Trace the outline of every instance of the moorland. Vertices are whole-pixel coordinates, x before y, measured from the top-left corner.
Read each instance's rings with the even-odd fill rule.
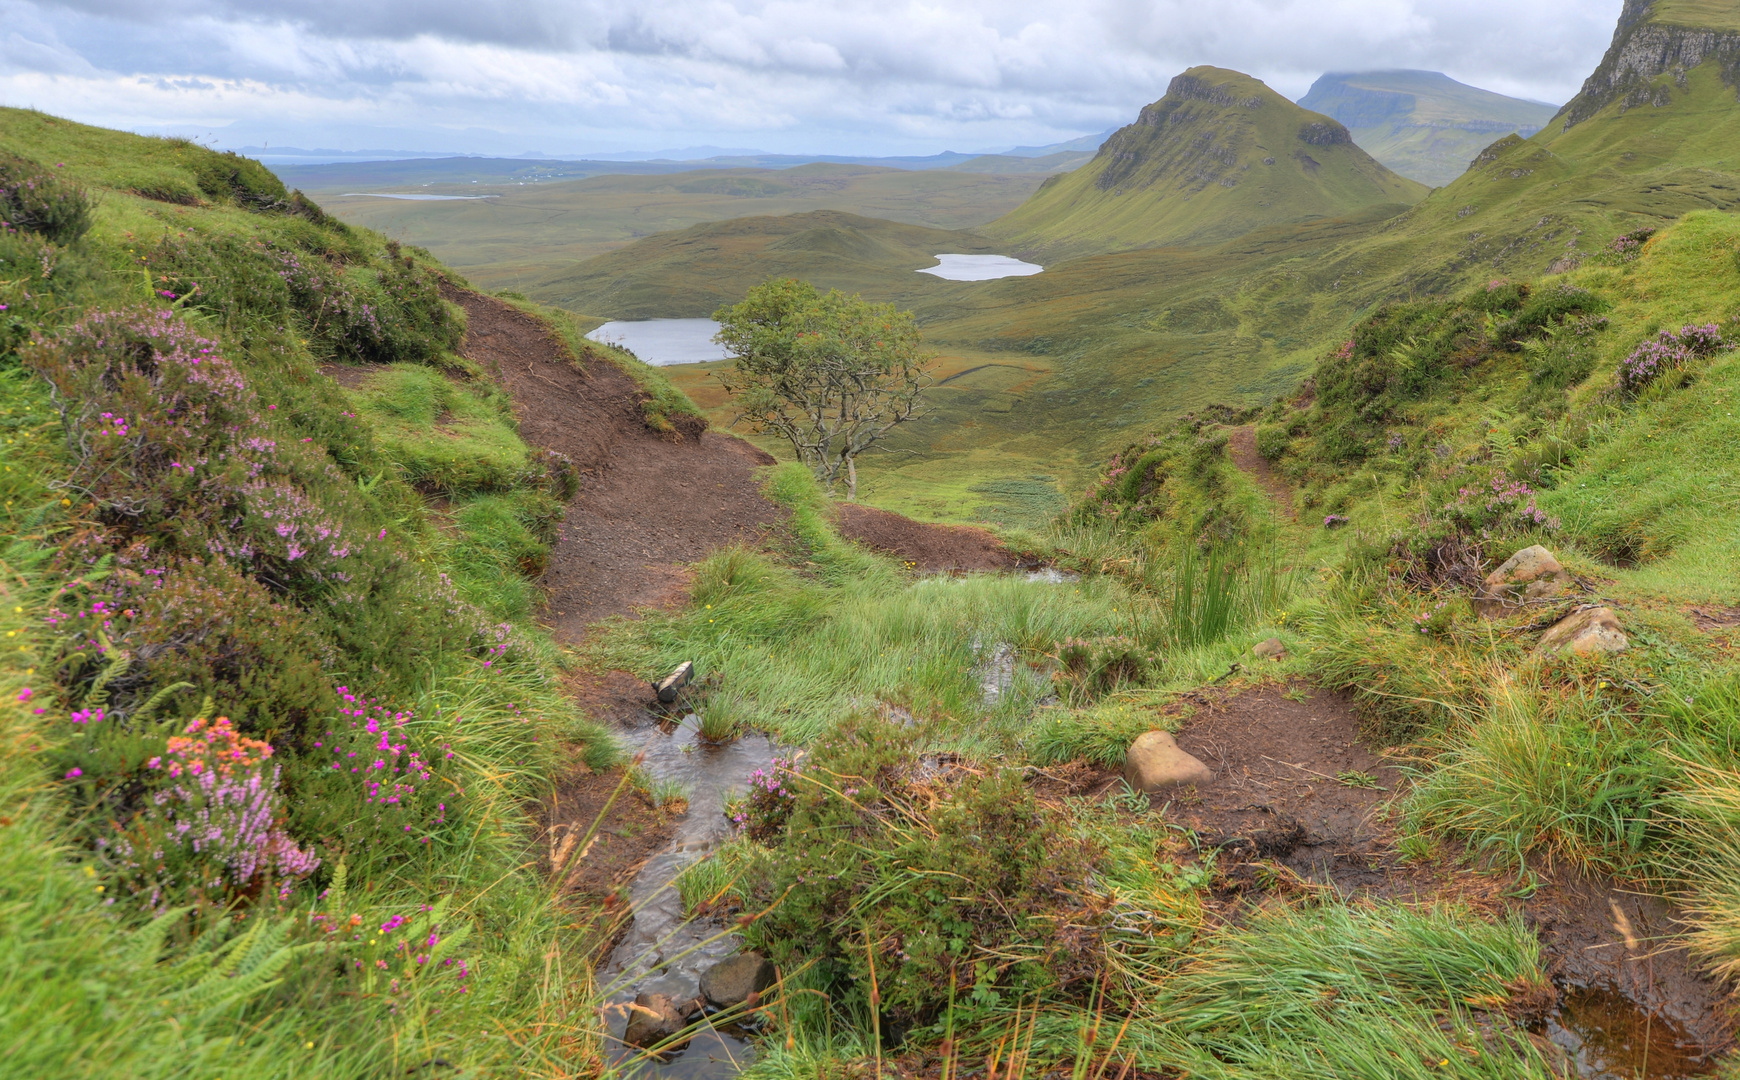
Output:
[[[1377,162],[1332,118],[1300,109],[1240,73],[1198,68],[1092,158],[994,219],[930,224],[829,207],[695,222],[488,293],[426,249],[343,220],[246,157],[0,109],[0,624],[0,1035],[16,1075],[150,1077],[741,1075],[751,1077],[1657,1078],[1733,1074],[1740,946],[1740,555],[1734,402],[1740,392],[1739,11],[1730,0],[1632,0],[1584,89],[1535,134],[1496,140],[1453,182],[1428,192]],[[847,506],[802,466],[728,434],[729,404],[699,369],[656,369],[581,336],[603,316],[705,314],[777,272],[909,307],[942,355],[933,418],[902,437]],[[941,243],[1048,259],[1043,275],[978,283],[928,280],[910,262]]]

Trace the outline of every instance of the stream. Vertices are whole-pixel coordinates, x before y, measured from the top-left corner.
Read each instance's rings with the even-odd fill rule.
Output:
[[[674,882],[681,871],[730,837],[731,827],[724,814],[726,796],[744,790],[748,775],[758,768],[768,768],[778,748],[764,734],[753,731],[723,746],[699,738],[697,716],[689,713],[675,727],[647,711],[644,725],[617,730],[622,743],[645,755],[641,768],[656,781],[681,784],[690,805],[669,848],[644,864],[630,887],[630,903],[635,914],[631,925],[611,953],[598,978],[611,1005],[624,1005],[643,992],[663,993],[680,1002],[696,998],[701,972],[738,950],[742,940],[735,934],[720,936],[724,926],[712,917],[684,921],[682,900]],[[664,1061],[647,1060],[627,1067],[625,1076],[715,1080],[733,1076],[754,1058],[753,1046],[737,1035],[703,1026],[687,1047]],[[628,1062],[641,1052],[618,1041],[628,1019],[625,1008],[608,1012],[612,1063]]]

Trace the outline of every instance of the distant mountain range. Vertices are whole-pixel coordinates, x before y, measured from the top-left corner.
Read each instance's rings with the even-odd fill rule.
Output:
[[[494,161],[511,168],[520,165],[559,171],[564,179],[611,173],[659,173],[698,169],[747,168],[781,169],[820,163],[884,167],[910,170],[955,169],[977,172],[1016,172],[1057,171],[1078,166],[1091,158],[1112,130],[1045,146],[1024,146],[967,153],[948,151],[934,155],[881,157],[866,155],[781,154],[752,149],[701,146],[645,152],[633,151],[589,154],[574,158],[553,157],[533,150],[511,157],[433,152],[385,150],[347,151],[290,147],[240,147],[238,153],[258,159],[278,172],[331,165],[365,165],[374,163],[447,161],[474,163],[458,170],[502,176],[502,169],[481,164]]]
[[[1525,138],[1544,128],[1558,110],[1552,105],[1508,97],[1458,82],[1437,71],[1397,70],[1372,72],[1324,74],[1298,103],[1303,107],[1331,117],[1348,127],[1356,144],[1396,172],[1433,187],[1444,186],[1459,177],[1482,150],[1502,136],[1515,133]]]

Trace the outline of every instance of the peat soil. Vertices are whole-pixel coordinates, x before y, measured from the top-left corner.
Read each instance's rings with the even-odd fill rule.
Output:
[[[1018,567],[1020,561],[992,533],[978,528],[917,522],[898,514],[858,504],[847,503],[838,505],[836,527],[843,537],[898,558],[918,573],[943,573],[1008,570]]]
[[[597,620],[646,608],[679,606],[688,582],[684,568],[717,548],[738,543],[755,546],[787,516],[763,496],[754,471],[775,459],[745,441],[703,429],[702,421],[679,417],[677,431],[660,433],[647,426],[641,406],[644,395],[630,377],[596,353],[584,365],[537,319],[495,298],[449,288],[446,297],[464,307],[469,318],[463,354],[493,372],[512,398],[522,438],[530,445],[566,453],[582,471],[582,489],[571,503],[544,582],[548,595],[545,619],[561,640],[577,644]]]
[[[1190,696],[1178,706],[1188,712],[1176,737],[1179,746],[1215,769],[1212,783],[1174,797],[1164,811],[1195,834],[1200,851],[1216,853],[1216,900],[1220,915],[1233,922],[1269,896],[1328,890],[1347,897],[1414,903],[1458,901],[1496,918],[1515,913],[1536,931],[1561,1000],[1542,1022],[1542,1033],[1563,1051],[1572,1076],[1641,1076],[1659,1080],[1709,1073],[1715,1057],[1734,1046],[1737,1023],[1732,989],[1703,976],[1679,939],[1676,913],[1666,902],[1607,880],[1591,880],[1559,867],[1533,866],[1529,881],[1507,871],[1480,872],[1450,849],[1425,858],[1405,860],[1397,848],[1399,804],[1411,781],[1399,762],[1364,740],[1358,716],[1349,698],[1296,683]],[[1084,775],[1082,787],[1104,781]]]

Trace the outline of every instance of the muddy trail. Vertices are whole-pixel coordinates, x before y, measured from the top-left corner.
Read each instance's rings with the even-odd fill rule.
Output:
[[[1296,520],[1297,514],[1290,487],[1257,450],[1255,424],[1228,429],[1228,451],[1235,465],[1242,471],[1248,474],[1271,496],[1277,507],[1287,518]]]
[[[1401,803],[1411,781],[1401,762],[1367,742],[1351,700],[1298,682],[1186,697],[1177,706],[1185,716],[1176,737],[1179,746],[1214,768],[1214,781],[1180,796],[1165,809],[1194,833],[1201,850],[1215,853],[1214,909],[1233,924],[1270,898],[1325,892],[1350,898],[1415,903],[1458,902],[1495,918],[1517,914],[1537,933],[1559,996],[1538,1017],[1537,1044],[1565,1077],[1664,1080],[1713,1074],[1716,1059],[1735,1044],[1736,1020],[1730,988],[1704,976],[1684,948],[1675,911],[1658,898],[1560,868],[1531,866],[1532,883],[1504,871],[1480,872],[1450,847],[1429,856],[1408,859],[1399,848]]]

